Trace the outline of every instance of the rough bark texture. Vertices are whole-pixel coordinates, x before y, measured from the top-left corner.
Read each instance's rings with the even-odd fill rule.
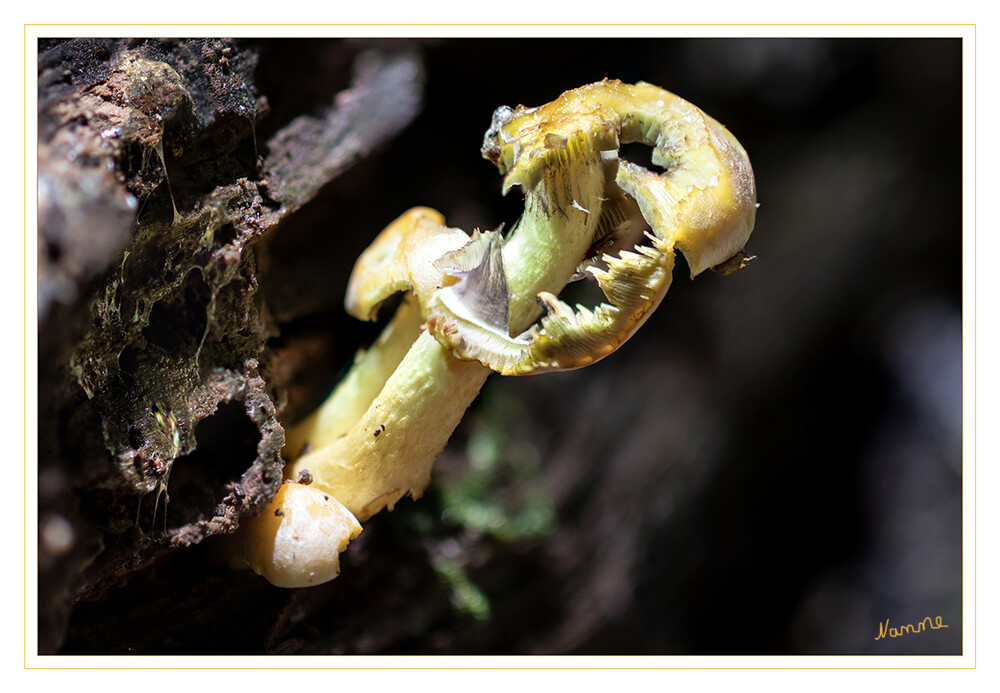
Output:
[[[275,331],[258,296],[257,244],[267,233],[316,195],[320,188],[405,126],[417,114],[421,96],[421,66],[412,54],[375,51],[348,56],[339,71],[351,74],[351,85],[337,94],[327,83],[315,93],[315,113],[294,117],[265,142],[257,143],[257,124],[269,111],[254,82],[259,52],[252,46],[224,40],[155,41],[75,40],[40,45],[39,115],[40,137],[39,319],[42,342],[40,460],[41,532],[41,651],[58,650],[72,602],[101,598],[109,587],[172,552],[236,530],[241,516],[255,512],[281,484],[284,435],[276,416],[282,391],[266,381],[265,342]],[[69,547],[58,540],[67,523],[74,540]]]
[[[449,653],[639,654],[952,653],[961,651],[961,276],[960,151],[954,133],[960,110],[959,41],[667,40],[589,41],[95,40],[43,41],[39,48],[39,530],[39,651],[64,654]],[[731,128],[752,155],[762,204],[749,249],[760,258],[730,277],[703,276],[690,283],[682,266],[660,310],[620,352],[591,368],[560,375],[490,380],[440,460],[426,496],[374,517],[342,559],[343,575],[322,587],[291,591],[274,588],[235,562],[231,533],[271,495],[280,478],[282,430],[320,402],[352,355],[379,331],[345,316],[340,304],[353,260],[385,224],[413,204],[436,206],[453,226],[492,228],[516,220],[520,196],[499,197],[500,177],[477,153],[496,106],[546,103],[564,90],[606,77],[654,82],[691,100]],[[900,625],[938,614],[950,627],[905,638],[873,640],[884,618]],[[594,297],[579,283],[577,301]]]

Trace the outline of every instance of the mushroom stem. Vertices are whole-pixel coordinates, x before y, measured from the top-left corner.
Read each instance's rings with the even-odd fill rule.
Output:
[[[317,449],[332,444],[354,427],[382,390],[387,380],[397,368],[419,335],[424,320],[413,298],[407,295],[391,320],[371,347],[357,354],[354,364],[333,392],[316,411],[287,431],[284,452],[286,459],[294,460],[309,449]]]
[[[286,469],[293,476],[307,469],[313,478],[313,486],[327,492],[338,500],[362,522],[386,506],[391,510],[400,497],[408,493],[419,498],[429,481],[431,467],[469,405],[475,398],[491,371],[477,362],[459,360],[450,355],[429,333],[423,332],[385,384],[379,395],[350,431],[328,446],[317,448],[299,458]]]
[[[360,534],[362,528],[356,519],[336,500],[319,490],[291,481],[286,481],[280,488],[267,510],[256,517],[249,527],[245,552],[246,559],[254,570],[278,587],[302,587],[322,584],[335,578],[340,573],[339,554],[346,549],[349,542]]]
[[[571,279],[593,243],[600,217],[605,184],[605,163],[586,132],[568,140],[563,149],[557,151],[545,175],[536,185],[524,189],[525,197],[524,213],[504,244],[502,254],[509,292],[509,327],[511,335],[517,335],[529,328],[543,311],[537,300],[541,292],[558,293]]]

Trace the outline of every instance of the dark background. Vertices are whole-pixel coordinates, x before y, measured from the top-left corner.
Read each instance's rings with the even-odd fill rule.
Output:
[[[251,654],[261,652],[420,654],[956,654],[962,652],[962,392],[961,41],[957,39],[466,39],[408,41],[425,63],[424,111],[398,137],[325,187],[261,245],[261,297],[279,327],[267,349],[300,357],[280,419],[291,423],[319,402],[354,351],[378,332],[343,315],[340,306],[352,261],[382,227],[412,205],[435,206],[452,226],[491,228],[516,221],[521,195],[500,196],[501,178],[478,150],[497,105],[542,105],[567,89],[607,77],[655,83],[691,101],[729,127],[751,155],[761,205],[747,250],[758,258],[736,275],[689,278],[681,260],[663,305],[632,340],[608,359],[577,372],[521,378],[492,377],[439,461],[434,483],[422,499],[375,517],[342,560],[343,575],[324,587],[288,593],[222,563],[219,537],[168,555],[73,611],[63,653]],[[256,126],[258,143],[346,86],[345,67],[361,48],[399,46],[397,41],[240,40],[240,49],[259,53],[255,84],[271,110]],[[880,622],[914,623],[938,615],[949,628],[876,642]],[[637,161],[649,155],[629,148],[623,155]]]

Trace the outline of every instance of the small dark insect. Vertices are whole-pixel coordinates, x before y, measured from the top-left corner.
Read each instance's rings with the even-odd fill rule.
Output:
[[[276,510],[275,508],[274,514],[275,516],[280,517],[284,515],[284,514],[281,508],[277,508]]]
[[[381,433],[385,431],[385,427],[384,424],[380,424],[379,428],[374,431],[373,436],[377,438]]]

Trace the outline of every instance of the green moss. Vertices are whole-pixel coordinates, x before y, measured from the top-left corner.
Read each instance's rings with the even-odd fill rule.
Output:
[[[469,615],[477,621],[488,621],[491,617],[491,608],[489,598],[470,580],[464,565],[455,559],[439,553],[432,561],[432,566],[439,577],[450,591],[452,603],[460,611]]]
[[[504,542],[510,542],[544,536],[551,530],[555,514],[554,502],[541,477],[540,453],[532,443],[512,437],[511,409],[495,399],[483,409],[481,422],[465,443],[469,466],[464,476],[441,486],[442,518],[448,523],[481,532]]]

